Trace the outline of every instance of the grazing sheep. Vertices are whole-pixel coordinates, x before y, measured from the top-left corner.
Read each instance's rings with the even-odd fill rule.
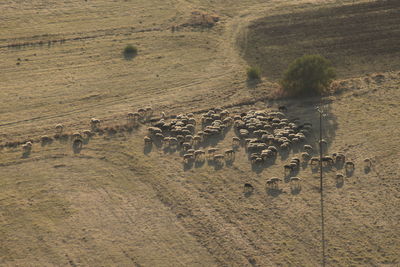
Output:
[[[245,183],[244,186],[244,192],[246,195],[250,194],[254,191],[254,187],[249,183]]]
[[[334,164],[334,161],[332,157],[326,156],[322,158],[322,162],[324,166],[324,167],[331,166]]]
[[[302,152],[304,153],[301,153],[301,158],[302,158],[304,162],[308,162],[311,158],[310,154],[306,152]]]
[[[369,158],[365,158],[367,159],[364,159],[364,170],[370,170],[372,166],[372,162]]]
[[[295,177],[291,177],[290,180],[290,185],[292,190],[299,190],[301,187],[301,178]]]
[[[186,141],[184,142],[191,143],[192,143],[193,139],[193,136],[191,135],[186,135],[184,140]]]
[[[347,172],[350,172],[354,171],[355,167],[354,163],[350,161],[347,161],[345,164],[345,168]]]
[[[285,177],[289,175],[294,171],[293,166],[289,164],[285,164],[284,167],[284,175]]]
[[[75,132],[71,135],[72,139],[79,139],[77,138],[82,139],[83,138],[80,132]]]
[[[335,159],[335,163],[338,164],[344,164],[346,159],[345,155],[341,154],[342,153],[337,153]]]
[[[187,142],[184,142],[182,145],[184,151],[186,151],[192,148],[192,147],[191,143]]]
[[[137,112],[140,116],[140,118],[141,118],[145,117],[146,113],[146,109],[142,108],[139,108],[137,111]]]
[[[145,136],[144,138],[144,142],[145,146],[148,146],[152,144],[152,140],[149,136]]]
[[[268,146],[268,150],[270,150],[275,154],[273,155],[277,155],[278,151],[276,147],[274,146]]]
[[[88,130],[84,130],[82,133],[84,135],[88,138],[93,136],[94,133],[92,131]]]
[[[225,153],[226,159],[231,161],[234,160],[235,156],[235,151],[232,149],[227,149],[229,150],[225,150],[224,155]]]
[[[304,149],[305,152],[312,153],[313,151],[313,147],[310,145],[304,145],[303,149]]]
[[[43,143],[47,143],[52,142],[53,139],[50,137],[46,135],[42,135],[44,136],[41,136],[41,142]]]
[[[64,130],[64,126],[62,124],[58,124],[55,126],[56,134],[62,134],[63,130]]]
[[[33,146],[32,142],[29,141],[27,142],[26,143],[22,145],[22,149],[24,153],[28,153],[32,150],[32,146]]]
[[[278,108],[279,112],[287,112],[287,107],[285,106],[279,106]]]
[[[167,117],[165,113],[166,112],[161,112],[160,116],[162,120],[163,119],[166,119]]]
[[[207,150],[208,158],[211,159],[213,157],[218,150],[218,148],[210,148]]]
[[[222,165],[225,157],[224,156],[223,154],[217,154],[213,156],[213,158],[214,162],[218,165]]]
[[[74,150],[81,149],[83,144],[83,143],[82,139],[77,138],[77,139],[74,140],[72,145]]]
[[[152,116],[153,112],[153,110],[151,106],[147,106],[146,108],[145,106],[145,116],[149,118]]]
[[[90,123],[90,124],[93,130],[94,129],[98,129],[98,126],[99,128],[101,122],[100,120],[95,118],[91,118]]]
[[[192,153],[188,153],[183,155],[183,160],[184,164],[188,164],[194,160],[194,155]]]
[[[232,140],[232,147],[235,149],[239,148],[240,144],[240,138],[236,137],[233,137]]]
[[[318,166],[320,159],[317,157],[312,157],[310,162],[311,166]]]
[[[205,152],[202,150],[198,150],[194,151],[194,154],[195,160],[199,162],[200,161],[204,161],[205,157]]]
[[[345,180],[344,179],[344,175],[341,173],[337,173],[336,176],[336,180],[341,181]]]

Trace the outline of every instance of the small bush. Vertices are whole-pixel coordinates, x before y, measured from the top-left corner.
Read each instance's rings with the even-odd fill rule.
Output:
[[[319,55],[304,55],[290,64],[284,75],[281,85],[286,92],[292,95],[319,95],[326,91],[333,80],[336,76],[334,68],[332,66],[330,61]]]
[[[138,51],[138,50],[135,46],[131,45],[127,45],[124,50],[124,56],[127,58],[131,58],[137,55]]]
[[[248,80],[259,80],[261,77],[261,70],[257,67],[251,67],[247,70],[247,74]]]

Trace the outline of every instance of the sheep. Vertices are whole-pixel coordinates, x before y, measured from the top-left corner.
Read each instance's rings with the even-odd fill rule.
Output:
[[[149,136],[145,136],[143,140],[144,140],[145,147],[146,146],[148,146],[152,144],[152,140]]]
[[[292,166],[293,165],[287,164],[285,164],[284,167],[284,175],[285,177],[291,174],[294,170]]]
[[[322,158],[322,162],[326,168],[326,166],[332,166],[334,163],[334,161],[332,157],[326,156]]]
[[[174,137],[170,137],[169,140],[169,146],[172,147],[176,147],[178,144],[178,139]]]
[[[194,156],[196,161],[204,161],[205,152],[202,150],[197,150],[195,151],[194,152]]]
[[[226,159],[231,161],[234,160],[235,156],[235,151],[232,149],[227,149],[229,150],[225,150],[224,155],[225,153]]]
[[[90,123],[92,129],[95,130],[99,128],[101,122],[100,120],[95,118],[91,118]]]
[[[191,143],[187,142],[184,142],[182,145],[184,151],[186,151],[192,148],[192,147]]]
[[[176,138],[180,145],[181,144],[184,142],[184,136],[182,135],[177,135]]]
[[[207,151],[208,157],[209,159],[213,157],[218,150],[218,148],[209,148]]]
[[[27,142],[26,143],[22,145],[22,149],[24,153],[28,153],[32,150],[32,146],[33,146],[32,142],[29,141]]]
[[[223,154],[217,154],[213,156],[213,158],[214,162],[218,165],[222,165],[224,158],[225,158]]]
[[[342,153],[337,153],[335,159],[335,163],[338,164],[344,164],[346,159],[345,155],[341,154]]]
[[[336,180],[340,182],[341,181],[343,181],[344,177],[345,176],[341,173],[336,173]]]
[[[315,166],[313,167],[317,166],[318,162],[319,164],[320,159],[317,157],[312,157],[310,161],[311,166]]]
[[[254,187],[249,183],[245,183],[244,186],[244,193],[247,195],[251,194],[254,190]]]
[[[88,138],[92,136],[93,136],[94,133],[92,131],[88,130],[85,130],[81,133],[84,135]]]
[[[196,146],[198,146],[202,141],[202,137],[198,135],[194,135],[192,141],[193,141],[193,145]]]
[[[275,155],[277,155],[278,151],[276,147],[274,146],[268,146],[268,149],[272,151],[274,154]]]
[[[162,111],[160,115],[161,119],[166,119],[167,118],[166,113]]]
[[[41,136],[41,142],[45,144],[45,143],[49,143],[52,142],[52,138],[46,135],[42,135],[44,136]]]
[[[301,153],[301,158],[302,158],[304,162],[308,162],[309,161],[311,157],[309,153],[305,152]]]
[[[304,149],[305,152],[312,153],[313,151],[313,147],[310,145],[304,145],[303,149]]]
[[[266,186],[268,189],[272,189],[277,190],[279,188],[279,184],[278,184],[281,180],[281,179],[274,177],[275,178],[270,178],[270,179],[266,181]]]
[[[353,162],[349,161],[348,160],[345,164],[345,168],[347,172],[353,172],[355,168],[355,166]]]
[[[239,148],[240,144],[240,138],[236,137],[233,137],[232,140],[232,145],[233,149],[235,149]]]
[[[194,160],[194,155],[192,153],[188,153],[183,155],[183,160],[184,164],[188,164]]]
[[[146,113],[146,109],[142,108],[139,108],[137,111],[137,112],[140,116],[140,118],[141,118],[145,117]]]
[[[184,142],[191,143],[192,143],[193,139],[193,136],[191,135],[186,135],[184,139],[186,141]]]
[[[145,115],[148,119],[149,118],[152,116],[153,112],[152,108],[151,106],[147,106],[146,108],[145,106]]]
[[[278,108],[279,112],[287,112],[287,107],[285,106],[279,106]]]
[[[77,138],[82,139],[83,138],[81,133],[79,132],[75,132],[71,135],[72,139],[79,139]]]
[[[368,170],[367,171],[371,169],[372,165],[372,161],[368,158],[365,158],[367,159],[364,159],[364,170]]]
[[[291,177],[290,179],[290,183],[292,191],[299,190],[301,189],[301,178],[295,177]]]
[[[74,140],[72,145],[74,150],[77,150],[82,148],[83,143],[82,139],[78,138]]]
[[[62,124],[58,124],[55,126],[56,134],[62,134],[63,130],[64,130],[64,126]]]

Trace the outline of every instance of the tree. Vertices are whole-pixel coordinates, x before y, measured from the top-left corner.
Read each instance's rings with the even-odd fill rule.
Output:
[[[293,95],[314,95],[323,93],[329,86],[332,81],[336,76],[335,71],[330,61],[319,55],[304,55],[291,63],[285,73],[281,84],[284,90]]]

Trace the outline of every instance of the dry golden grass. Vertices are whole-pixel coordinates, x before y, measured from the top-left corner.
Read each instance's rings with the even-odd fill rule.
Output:
[[[318,176],[307,169],[298,174],[303,180],[302,191],[296,195],[291,194],[288,183],[283,183],[283,193],[277,196],[267,195],[264,182],[270,177],[282,175],[283,160],[261,172],[253,171],[244,151],[240,150],[233,165],[217,170],[206,164],[199,168],[184,170],[179,153],[169,155],[154,147],[148,155],[143,153],[144,126],[129,132],[117,126],[125,124],[127,113],[152,104],[157,117],[162,110],[168,115],[227,105],[235,112],[268,106],[287,105],[290,116],[300,117],[317,125],[318,118],[313,107],[322,99],[303,99],[272,100],[277,86],[266,79],[254,86],[246,83],[246,63],[236,45],[239,36],[246,36],[246,26],[251,22],[266,15],[277,15],[288,10],[302,10],[322,1],[185,1],[82,1],[64,3],[34,0],[24,4],[8,1],[0,3],[0,9],[6,14],[0,34],[0,53],[3,63],[0,68],[0,144],[11,141],[35,140],[30,156],[23,158],[21,146],[0,148],[0,266],[307,266],[320,266]],[[400,235],[397,223],[400,219],[399,205],[398,159],[400,148],[396,141],[399,124],[399,70],[338,81],[336,87],[338,93],[322,98],[328,109],[326,138],[329,143],[329,152],[342,150],[357,164],[354,176],[346,179],[343,187],[337,188],[334,182],[334,172],[325,173],[326,197],[326,231],[329,266],[397,266]],[[75,154],[70,141],[55,140],[50,144],[42,146],[38,141],[43,134],[54,136],[56,123],[64,123],[66,134],[89,129],[92,116],[103,120],[102,127],[113,127],[118,133],[98,135],[86,141],[80,154]],[[220,21],[208,30],[186,27],[172,33],[171,26],[186,23],[194,10],[220,15]],[[128,43],[138,47],[139,55],[131,60],[126,60],[121,53]],[[365,157],[373,159],[372,172],[364,173],[361,167]],[[256,188],[252,196],[244,197],[243,183],[250,183]],[[218,147],[227,148],[233,135],[231,130]],[[8,45],[30,43],[17,49]],[[237,107],[234,103],[256,103]],[[328,6],[337,1],[323,1]]]

